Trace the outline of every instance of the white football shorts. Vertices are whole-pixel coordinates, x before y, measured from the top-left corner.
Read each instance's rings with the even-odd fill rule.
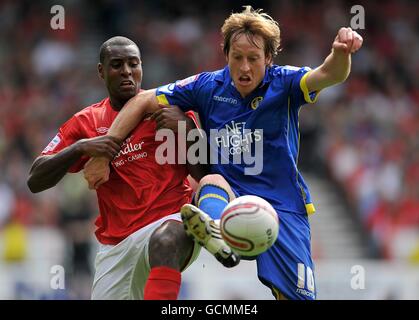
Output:
[[[150,271],[148,249],[150,237],[155,230],[167,220],[171,220],[182,221],[179,212],[162,218],[135,232],[116,245],[106,245],[100,244],[98,252],[95,259],[95,273],[92,290],[92,300],[142,300],[144,287]],[[201,246],[195,243],[192,255],[187,265],[184,270],[197,259]]]

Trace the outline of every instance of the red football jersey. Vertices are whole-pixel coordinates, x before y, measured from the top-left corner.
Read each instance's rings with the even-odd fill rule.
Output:
[[[155,140],[156,122],[145,118],[131,133],[122,146],[120,153],[113,159],[109,180],[96,189],[100,213],[96,221],[97,229],[95,233],[98,240],[104,244],[116,244],[137,230],[167,215],[178,212],[183,204],[190,202],[192,190],[187,179],[188,174],[186,165],[168,164],[159,165],[155,159],[155,153],[158,146],[163,142]],[[58,133],[43,151],[43,155],[54,154],[81,139],[94,137],[106,134],[118,112],[112,109],[108,97],[100,102],[90,106],[77,113],[60,128]],[[69,172],[77,172],[82,170],[89,157],[83,157],[70,168]]]

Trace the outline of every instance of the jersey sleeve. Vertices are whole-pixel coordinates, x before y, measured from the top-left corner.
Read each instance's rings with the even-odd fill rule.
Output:
[[[61,126],[58,132],[55,136],[41,153],[41,155],[51,155],[56,154],[67,147],[73,144],[77,141],[86,137],[83,133],[82,129],[76,116],[74,116]],[[84,165],[87,161],[89,157],[82,157],[69,168],[68,172],[74,173],[78,172],[83,169]]]
[[[186,116],[190,118],[191,118],[195,125],[195,128],[196,126],[199,130],[201,128],[201,124],[200,126],[197,116],[197,114],[196,113],[192,111],[189,111],[185,113]]]
[[[179,80],[173,83],[159,87],[156,91],[156,97],[160,104],[169,105],[176,105],[180,107],[184,112],[191,111],[199,112],[198,107],[199,109],[200,101],[204,98],[205,94],[205,86],[209,79],[211,73],[202,73],[195,75],[191,76],[182,80]]]
[[[320,91],[309,92],[307,86],[306,81],[307,77],[312,70],[311,68],[307,67],[301,67],[285,66],[283,69],[284,77],[286,84],[290,91],[290,95],[294,103],[293,104],[300,106],[309,103],[311,104],[316,102]]]

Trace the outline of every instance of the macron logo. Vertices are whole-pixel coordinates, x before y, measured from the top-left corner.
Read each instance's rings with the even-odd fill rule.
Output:
[[[237,105],[238,103],[237,99],[225,97],[219,96],[214,95],[213,98],[215,101],[228,103],[230,104]]]

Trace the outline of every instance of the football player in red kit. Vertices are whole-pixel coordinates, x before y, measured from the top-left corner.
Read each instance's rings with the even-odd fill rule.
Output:
[[[187,179],[188,171],[186,165],[168,164],[157,164],[155,158],[156,149],[163,142],[155,141],[156,121],[147,118],[138,125],[123,142],[106,135],[108,129],[124,104],[140,90],[142,75],[141,57],[139,48],[133,41],[124,37],[113,37],[102,44],[100,51],[99,75],[105,82],[109,97],[78,112],[61,127],[57,134],[34,162],[30,171],[28,186],[32,192],[39,192],[55,186],[67,172],[80,172],[91,157],[105,157],[112,159],[109,180],[96,189],[100,213],[96,220],[96,237],[100,244],[95,263],[95,273],[92,291],[92,299],[176,299],[180,288],[181,272],[195,260],[199,252],[199,246],[185,234],[179,213],[181,206],[191,201],[191,189]],[[193,121],[187,117],[187,125],[194,126]]]

